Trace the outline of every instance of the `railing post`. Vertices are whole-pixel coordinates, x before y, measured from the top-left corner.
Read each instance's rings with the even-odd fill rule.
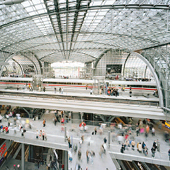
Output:
[[[67,129],[65,125],[65,143],[66,141],[66,134],[67,136],[66,132],[67,134]]]
[[[24,143],[20,144],[22,145],[21,158],[21,169],[24,170],[25,170],[25,147]]]
[[[108,148],[110,148],[110,131],[108,131]]]

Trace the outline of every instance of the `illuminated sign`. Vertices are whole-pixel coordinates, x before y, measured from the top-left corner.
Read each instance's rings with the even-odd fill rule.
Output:
[[[6,150],[7,150],[6,143],[4,143],[0,149],[0,156],[2,157]]]
[[[12,142],[13,141],[5,140],[2,144],[1,146],[0,144],[0,161],[3,157],[7,156],[7,151],[10,146]]]

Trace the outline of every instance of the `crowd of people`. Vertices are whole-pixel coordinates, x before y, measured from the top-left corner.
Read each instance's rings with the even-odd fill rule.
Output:
[[[129,121],[129,125],[125,125],[121,123],[113,123],[111,129],[110,127],[111,133],[111,139],[113,143],[116,139],[120,145],[120,151],[121,153],[125,153],[129,150],[131,150],[135,152],[138,152],[142,155],[147,156],[150,151],[153,158],[154,158],[157,152],[160,152],[160,144],[159,139],[155,140],[156,136],[155,135],[157,132],[155,128],[155,125],[148,119],[142,119],[144,120],[139,119],[137,123],[135,125],[133,121]],[[84,133],[87,131],[84,130],[86,125],[83,121],[79,124],[79,130],[81,136],[79,140],[78,145],[77,144],[73,144],[71,136],[67,133],[66,138],[67,138],[68,146],[70,149],[69,156],[69,160],[71,163],[73,159],[73,155],[71,151],[73,149],[74,153],[77,154],[77,157],[79,161],[79,166],[81,167],[82,154],[86,154],[86,158],[87,164],[93,164],[93,161],[96,154],[94,151],[94,150],[89,147],[86,151],[86,153],[82,153],[82,148],[85,142],[84,143],[85,139]],[[5,126],[1,125],[0,128],[0,132],[3,133],[8,134],[9,132],[9,128],[13,123],[14,127],[14,135],[18,129],[21,133],[21,136],[25,137],[24,136],[25,133],[27,128],[31,128],[31,126],[26,126],[27,122],[23,123],[16,117],[15,116],[12,123],[12,118],[10,121],[10,117],[4,117],[6,118],[8,122],[8,126]],[[69,113],[68,115],[63,112],[65,111],[60,111],[56,110],[54,114],[55,116],[53,120],[55,127],[59,122],[61,125],[61,127],[71,119],[71,114]],[[47,140],[47,136],[44,129],[46,128],[46,121],[44,118],[42,121],[42,130],[36,130],[36,133],[35,138],[41,140]],[[108,138],[104,137],[103,142],[100,146],[99,152],[97,154],[99,154],[101,158],[102,158],[105,153],[106,155],[107,147],[107,142]],[[101,130],[103,131],[103,128],[101,123],[99,127],[94,127],[94,129],[91,134],[92,136],[95,135],[102,135]],[[152,136],[153,138],[153,144],[148,146],[148,136]],[[168,131],[165,131],[165,142],[169,141],[169,135]],[[140,141],[135,138],[139,136],[143,136],[146,138]],[[161,129],[162,127],[162,121],[158,122],[158,128]],[[9,114],[11,110],[7,106],[7,115]],[[170,160],[170,151],[168,148],[168,154]],[[82,132],[80,127],[84,127]],[[90,143],[88,143],[89,145],[90,147]],[[0,116],[2,116],[1,113]]]
[[[155,138],[155,129],[153,123],[151,123],[149,119],[144,119],[143,121],[140,119],[139,119],[137,124],[136,125],[132,127],[132,125],[124,126],[121,123],[117,124],[117,127],[116,124],[114,129],[113,127],[112,136],[112,142],[116,137],[119,144],[121,144],[120,152],[123,153],[124,153],[131,148],[133,151],[137,151],[142,154],[143,153],[146,157],[148,154],[149,149],[146,143],[147,139],[149,135]],[[154,140],[153,143],[152,147],[150,148],[151,154],[152,152],[152,157],[155,157],[156,152],[160,152],[160,143],[158,139],[156,140]],[[141,135],[145,136],[145,140],[143,141],[139,141],[138,139],[138,142],[135,141],[136,137],[141,136]],[[158,127],[161,128],[160,123],[158,123]],[[115,132],[116,127],[117,129],[118,129],[117,134]],[[170,135],[167,133],[166,133],[166,134]]]

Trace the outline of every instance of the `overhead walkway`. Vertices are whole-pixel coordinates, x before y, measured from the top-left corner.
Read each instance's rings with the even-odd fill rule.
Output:
[[[100,95],[90,95],[90,91],[89,93],[85,92],[87,93],[64,92],[63,94],[59,93],[60,92],[55,93],[52,91],[41,92],[35,91],[22,90],[16,91],[18,90],[2,90],[1,88],[0,93],[0,94],[5,95],[12,95],[34,97],[47,98],[56,99],[64,99],[75,100],[75,99],[79,100],[88,101],[97,101],[115,103],[122,103],[135,104],[146,105],[159,106],[159,98],[154,97],[145,97],[141,95],[139,96],[134,96],[130,97],[127,94],[123,93],[123,95],[120,95],[116,97],[114,96],[109,96],[104,94]]]
[[[4,105],[8,105],[24,107],[39,108],[49,109],[56,110],[61,110],[77,112],[81,112],[99,114],[105,115],[122,116],[134,117],[143,118],[156,119],[160,119],[164,120],[165,119],[170,120],[170,117],[165,115],[163,112],[163,110],[155,106],[144,105],[140,105],[116,103],[97,102],[95,101],[87,101],[71,100],[63,99],[43,98],[36,97],[20,96],[0,95],[0,103]]]

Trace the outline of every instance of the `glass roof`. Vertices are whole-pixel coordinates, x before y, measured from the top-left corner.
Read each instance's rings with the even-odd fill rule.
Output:
[[[66,60],[70,60],[86,62],[95,61],[106,49],[120,49],[129,52],[169,43],[170,41],[170,14],[169,10],[170,0],[78,0],[26,0],[18,4],[7,5],[3,4],[5,0],[0,0],[0,50],[4,52],[9,52],[15,54],[22,52],[33,52],[42,61],[54,62]]]

